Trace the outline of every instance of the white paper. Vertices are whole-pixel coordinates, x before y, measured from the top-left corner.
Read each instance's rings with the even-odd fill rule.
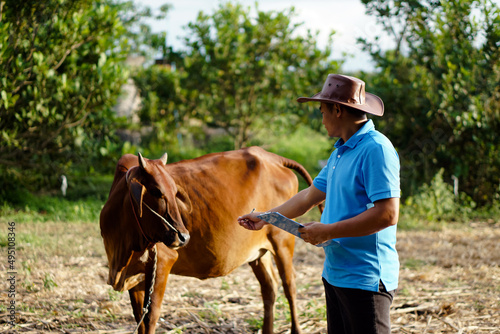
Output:
[[[288,218],[277,212],[265,212],[257,217],[267,222],[300,238],[300,234],[297,229],[304,226],[303,225],[293,220]],[[331,245],[333,243],[338,243],[333,240],[329,240],[325,242],[315,246],[319,247],[323,247]]]

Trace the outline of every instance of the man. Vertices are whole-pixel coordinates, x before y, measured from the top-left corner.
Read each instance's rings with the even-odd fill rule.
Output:
[[[316,245],[331,239],[336,241],[324,248],[325,256],[323,275],[327,308],[328,333],[391,333],[389,310],[398,283],[399,263],[396,247],[396,226],[399,214],[400,185],[399,178],[399,158],[391,142],[374,128],[373,122],[367,118],[366,113],[382,117],[384,110],[383,102],[380,98],[365,91],[365,82],[356,78],[330,73],[321,92],[309,98],[301,97],[298,102],[319,101],[324,125],[330,137],[339,137],[334,150],[327,163],[309,188],[303,190],[281,205],[268,210],[278,212],[289,218],[298,217],[325,200],[325,208],[320,222],[310,222],[298,230],[306,242]],[[259,211],[239,217],[239,225],[252,230],[261,229],[267,223],[257,218]]]

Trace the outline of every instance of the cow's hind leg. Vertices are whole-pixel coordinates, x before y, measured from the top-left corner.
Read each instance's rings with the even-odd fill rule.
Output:
[[[297,309],[296,290],[295,273],[293,265],[293,257],[295,242],[295,238],[293,237],[284,240],[281,244],[277,245],[273,243],[275,254],[275,262],[282,281],[283,289],[289,304],[291,319],[291,334],[300,334],[301,332],[299,322]]]
[[[277,282],[274,270],[273,271],[272,260],[269,252],[268,252],[258,259],[249,263],[260,284],[264,307],[264,318],[262,332],[264,334],[273,334],[274,308],[277,292]]]

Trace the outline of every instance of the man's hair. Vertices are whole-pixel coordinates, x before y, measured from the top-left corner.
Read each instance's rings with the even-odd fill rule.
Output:
[[[367,115],[367,113],[363,111],[353,108],[352,107],[340,104],[337,104],[340,108],[357,118],[363,118],[363,116]],[[333,103],[329,103],[327,104],[329,112],[333,112],[334,108],[334,104]]]
[[[357,118],[362,118],[367,115],[367,113],[358,109],[353,108],[348,106],[342,105],[341,108],[343,108],[349,113]]]

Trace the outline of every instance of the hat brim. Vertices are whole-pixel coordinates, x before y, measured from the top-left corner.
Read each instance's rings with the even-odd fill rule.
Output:
[[[342,101],[320,97],[321,92],[311,97],[300,97],[296,100],[300,103],[309,102],[314,102],[335,103],[347,106],[371,114],[378,116],[382,116],[384,113],[384,105],[382,99],[375,95],[370,93],[365,92],[365,104],[361,104],[347,103]]]

